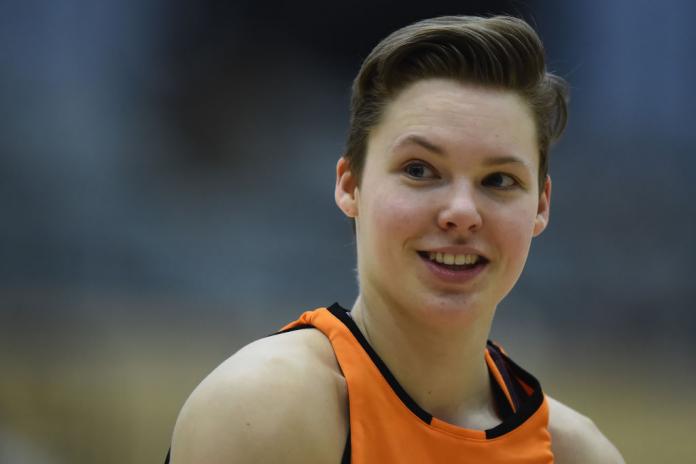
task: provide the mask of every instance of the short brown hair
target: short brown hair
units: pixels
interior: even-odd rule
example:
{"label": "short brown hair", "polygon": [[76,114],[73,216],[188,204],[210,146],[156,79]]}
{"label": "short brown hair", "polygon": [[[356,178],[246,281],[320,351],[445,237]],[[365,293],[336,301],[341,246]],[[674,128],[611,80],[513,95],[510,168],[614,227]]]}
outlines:
{"label": "short brown hair", "polygon": [[528,105],[535,120],[539,153],[539,187],[542,192],[548,169],[549,148],[552,142],[559,138],[567,123],[568,86],[564,80],[546,70],[543,44],[533,28],[521,19],[505,16],[488,17],[445,16],[421,21],[393,32],[376,46],[364,61],[352,87],[350,128],[344,157],[348,160],[351,170],[360,182],[364,165],[370,131],[378,125],[387,104],[395,99],[399,92],[415,81],[428,78],[451,78],[458,81],[517,92]]}

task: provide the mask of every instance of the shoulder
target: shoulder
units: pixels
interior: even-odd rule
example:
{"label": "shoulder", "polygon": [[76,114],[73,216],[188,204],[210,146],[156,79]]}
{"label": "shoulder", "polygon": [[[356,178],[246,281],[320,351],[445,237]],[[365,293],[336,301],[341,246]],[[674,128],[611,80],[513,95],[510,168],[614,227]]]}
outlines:
{"label": "shoulder", "polygon": [[602,433],[590,419],[567,406],[547,396],[549,408],[549,429],[552,439],[552,445],[555,461],[560,464],[624,464],[624,460],[618,450]]}
{"label": "shoulder", "polygon": [[197,387],[183,406],[176,424],[172,441],[172,464],[248,462],[340,462],[347,435],[347,396],[345,382],[328,339],[316,329],[304,329],[265,338],[246,346],[218,367]]}

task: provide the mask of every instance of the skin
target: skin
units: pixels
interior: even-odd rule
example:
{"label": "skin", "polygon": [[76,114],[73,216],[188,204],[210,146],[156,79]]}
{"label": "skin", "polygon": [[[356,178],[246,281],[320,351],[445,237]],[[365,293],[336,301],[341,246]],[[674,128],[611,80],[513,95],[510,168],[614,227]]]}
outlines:
{"label": "skin", "polygon": [[[371,132],[363,175],[359,180],[345,159],[338,160],[335,197],[339,208],[356,222],[360,293],[351,311],[359,328],[415,401],[438,418],[462,427],[484,429],[498,425],[483,353],[496,307],[515,284],[523,269],[532,239],[545,229],[549,216],[551,182],[547,177],[543,191],[537,190],[538,152],[534,123],[524,102],[514,93],[471,86],[444,79],[425,79],[410,86],[389,104],[380,124]],[[308,329],[267,338],[250,344],[221,365],[193,392],[177,420],[172,445],[173,464],[248,462],[340,462],[348,427],[346,385],[328,340],[316,330]],[[550,428],[556,463],[622,463],[622,457],[589,419],[550,398]],[[426,251],[475,254],[485,257],[483,267],[467,278],[449,280],[434,272],[420,253]],[[312,407],[307,408],[303,398],[312,398]]]}
{"label": "skin", "polygon": [[[537,189],[538,152],[534,124],[522,100],[516,94],[465,86],[448,80],[423,80],[406,89],[388,108],[382,122],[370,137],[363,176],[359,183],[344,160],[338,164],[337,202],[346,215],[355,218],[361,293],[353,309],[355,321],[387,364],[401,374],[398,379],[420,405],[446,421],[465,426],[471,424],[472,411],[481,416],[484,424],[496,424],[483,354],[497,304],[512,289],[524,266],[532,237],[542,232],[548,221],[551,181],[540,195]],[[463,283],[444,282],[431,273],[417,252],[437,250],[484,255],[489,261],[478,277]],[[408,173],[416,168],[423,170],[419,178]],[[410,142],[415,137],[431,146]],[[509,158],[517,161],[497,164]]]}

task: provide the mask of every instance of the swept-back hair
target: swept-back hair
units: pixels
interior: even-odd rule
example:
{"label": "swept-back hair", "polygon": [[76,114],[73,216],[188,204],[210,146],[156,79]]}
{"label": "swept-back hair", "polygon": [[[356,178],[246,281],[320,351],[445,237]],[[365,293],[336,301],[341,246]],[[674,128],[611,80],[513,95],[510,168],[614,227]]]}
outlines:
{"label": "swept-back hair", "polygon": [[376,46],[364,61],[352,87],[350,127],[345,155],[351,170],[360,182],[365,160],[368,138],[372,129],[379,124],[387,104],[395,99],[404,88],[418,80],[430,78],[448,78],[485,87],[513,91],[523,98],[534,118],[539,150],[539,187],[541,193],[548,170],[549,146],[563,133],[567,120],[568,87],[564,80],[546,70],[543,44],[533,28],[521,19],[505,16],[489,17],[446,16],[420,21],[393,32]]}

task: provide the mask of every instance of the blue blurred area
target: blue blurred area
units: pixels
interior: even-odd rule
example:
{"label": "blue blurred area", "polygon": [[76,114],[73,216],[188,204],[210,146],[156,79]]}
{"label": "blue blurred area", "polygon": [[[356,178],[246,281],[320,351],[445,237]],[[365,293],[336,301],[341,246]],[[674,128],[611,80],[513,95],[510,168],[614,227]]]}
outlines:
{"label": "blue blurred area", "polygon": [[[348,307],[355,297],[354,248],[350,225],[333,204],[334,167],[345,141],[351,80],[373,45],[393,30],[418,19],[444,14],[514,13],[535,23],[547,47],[549,67],[569,80],[573,89],[569,130],[552,154],[553,201],[551,227],[535,242],[525,274],[500,311],[495,331],[514,339],[522,326],[552,351],[572,342],[656,362],[649,354],[660,349],[685,365],[696,355],[696,290],[690,274],[696,257],[696,184],[688,178],[696,169],[693,105],[696,101],[695,4],[686,0],[586,2],[497,1],[455,2],[380,2],[315,5],[279,2],[70,1],[4,0],[0,5],[0,161],[0,336],[8,359],[36,362],[28,353],[39,348],[51,363],[97,346],[111,350],[138,331],[156,347],[160,329],[193,330],[181,350],[204,344],[207,334],[237,334],[233,346],[275,329],[306,309],[339,301]],[[134,359],[143,352],[109,351],[117,359]]]}
{"label": "blue blurred area", "polygon": [[[244,1],[222,7],[215,2],[75,2],[5,1],[0,21],[3,44],[1,170],[5,218],[0,233],[0,290],[5,293],[55,291],[68,300],[83,293],[174,298],[206,303],[280,308],[287,313],[339,299],[349,305],[354,293],[352,236],[332,202],[333,167],[344,143],[350,82],[361,60],[378,39],[398,26],[424,16],[462,10],[452,1],[438,8],[408,4],[395,11],[386,4],[375,4],[369,15],[349,5],[320,9],[278,3],[274,8]],[[471,12],[506,11],[524,15],[538,26],[548,48],[550,67],[569,79],[573,86],[570,129],[553,155],[554,203],[552,227],[537,244],[516,297],[533,300],[544,309],[533,314],[555,322],[608,322],[612,333],[665,326],[668,330],[693,329],[695,316],[688,310],[696,293],[687,272],[694,260],[695,184],[686,179],[696,166],[692,117],[695,31],[688,22],[696,7],[684,0],[659,8],[648,2],[491,2],[470,5]]]}

